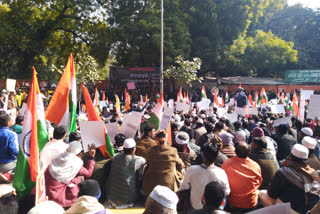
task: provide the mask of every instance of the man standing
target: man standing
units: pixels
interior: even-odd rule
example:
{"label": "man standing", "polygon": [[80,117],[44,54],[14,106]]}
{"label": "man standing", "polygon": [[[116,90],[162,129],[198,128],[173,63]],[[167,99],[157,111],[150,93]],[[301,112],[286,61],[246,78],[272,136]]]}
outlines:
{"label": "man standing", "polygon": [[241,87],[240,87],[237,89],[238,93],[235,99],[237,102],[237,107],[241,107],[241,108],[245,106],[247,103],[247,96],[246,96],[243,88]]}
{"label": "man standing", "polygon": [[13,179],[12,173],[11,172],[15,170],[16,164],[16,157],[18,156],[19,152],[18,146],[19,146],[17,134],[15,132],[11,131],[9,127],[13,126],[12,125],[12,121],[11,117],[7,114],[4,114],[0,115],[0,177],[4,180],[10,183]]}
{"label": "man standing", "polygon": [[225,171],[228,177],[230,188],[230,193],[228,197],[228,204],[231,211],[239,212],[247,212],[256,207],[258,203],[258,189],[262,182],[261,170],[259,165],[248,157],[249,153],[249,148],[246,143],[242,142],[236,146],[236,157],[227,160],[223,163],[222,167]]}

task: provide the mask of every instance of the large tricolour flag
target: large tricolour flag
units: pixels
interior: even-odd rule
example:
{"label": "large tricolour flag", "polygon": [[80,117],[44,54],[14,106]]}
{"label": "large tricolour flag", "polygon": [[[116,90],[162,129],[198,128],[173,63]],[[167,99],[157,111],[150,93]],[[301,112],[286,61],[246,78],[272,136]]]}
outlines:
{"label": "large tricolour flag", "polygon": [[45,119],[44,108],[40,92],[35,70],[33,67],[33,77],[26,108],[24,117],[24,121],[19,152],[13,184],[14,188],[15,188],[19,198],[23,197],[31,192],[34,186],[40,171],[39,166],[39,154],[44,146],[48,141],[48,136]]}
{"label": "large tricolour flag", "polygon": [[76,101],[77,103],[76,92],[76,81],[75,76],[74,61],[71,53],[63,74],[52,97],[48,107],[46,110],[45,115],[46,119],[58,125],[63,125],[67,128],[70,133],[76,131],[76,110],[77,106]]}
{"label": "large tricolour flag", "polygon": [[[85,101],[87,112],[88,121],[102,121],[101,117],[100,117],[95,109],[95,108],[90,97],[90,95],[88,90],[82,83],[82,89]],[[107,132],[107,131],[105,127],[105,143],[107,143],[103,146],[99,147],[99,149],[103,155],[103,156],[111,158],[114,156],[114,149],[111,142],[110,138]]]}
{"label": "large tricolour flag", "polygon": [[163,105],[163,96],[162,92],[159,100],[159,101],[156,106],[155,105],[154,111],[151,115],[149,121],[148,119],[148,124],[149,124],[153,125],[156,130],[158,130],[159,129],[162,117]]}

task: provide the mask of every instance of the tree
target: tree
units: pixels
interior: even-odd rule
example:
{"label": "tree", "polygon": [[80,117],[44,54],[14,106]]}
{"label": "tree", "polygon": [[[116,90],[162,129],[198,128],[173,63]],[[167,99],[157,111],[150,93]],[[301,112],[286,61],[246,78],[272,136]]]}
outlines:
{"label": "tree", "polygon": [[290,69],[319,69],[320,65],[320,61],[317,59],[320,54],[320,11],[313,10],[309,8],[303,8],[302,5],[296,5],[291,7],[287,7],[279,11],[272,16],[269,21],[262,25],[263,29],[267,31],[272,31],[276,35],[281,38],[285,40],[294,42],[295,47],[298,51],[298,63],[289,65]]}
{"label": "tree", "polygon": [[201,66],[201,62],[200,58],[193,58],[193,60],[192,61],[186,60],[181,56],[177,56],[175,62],[176,65],[171,65],[165,72],[165,76],[168,78],[173,78],[173,79],[178,81],[183,84],[190,85],[193,81],[198,80],[197,73],[199,69],[200,71]]}
{"label": "tree", "polygon": [[12,77],[16,78],[23,77],[30,77],[32,72],[31,66],[34,64],[39,72],[39,79],[47,79],[50,75],[50,68],[51,64],[63,64],[70,52],[77,52],[85,44],[89,49],[90,53],[102,67],[108,57],[110,44],[106,35],[108,31],[103,13],[98,14],[96,11],[102,8],[100,1],[74,0],[57,0],[53,1],[37,0],[2,0],[0,6],[0,45],[0,65],[1,75],[5,77]]}
{"label": "tree", "polygon": [[[109,8],[107,9],[108,19],[113,46],[112,51],[116,58],[117,64],[123,66],[135,66],[139,67],[146,66],[146,67],[155,66],[160,67],[160,0],[151,0],[147,1],[143,0],[110,0]],[[181,10],[180,0],[164,0],[165,13],[164,20],[164,66],[171,65],[174,61],[175,56],[180,55],[187,57],[189,56],[191,41],[187,23],[186,16]]]}
{"label": "tree", "polygon": [[275,77],[284,76],[282,66],[288,63],[294,63],[298,61],[297,55],[298,51],[293,49],[294,43],[285,41],[277,37],[270,32],[266,33],[260,30],[259,29],[254,37],[249,36],[245,38],[240,38],[234,42],[231,46],[227,55],[229,60],[233,62],[234,66],[240,68],[244,72],[249,71],[253,74],[260,76],[271,76]]}

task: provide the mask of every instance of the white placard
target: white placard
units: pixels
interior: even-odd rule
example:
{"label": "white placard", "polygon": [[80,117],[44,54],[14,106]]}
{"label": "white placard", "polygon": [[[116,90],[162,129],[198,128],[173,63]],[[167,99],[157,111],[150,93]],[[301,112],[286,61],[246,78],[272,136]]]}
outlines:
{"label": "white placard", "polygon": [[179,102],[176,102],[176,111],[183,111],[184,113],[188,113],[190,109],[190,105],[188,104],[183,103]]}
{"label": "white placard", "polygon": [[211,102],[210,99],[202,98],[203,99],[199,102],[197,102],[197,105],[199,109],[199,111],[208,109]]}
{"label": "white placard", "polygon": [[258,115],[258,109],[256,108],[242,108],[236,107],[235,109],[235,113],[242,116],[251,115]]}
{"label": "white placard", "polygon": [[227,113],[227,109],[225,108],[224,108],[219,107],[218,109],[217,107],[217,113],[218,117],[225,117],[223,116]]}
{"label": "white placard", "polygon": [[140,126],[142,114],[141,112],[132,112],[128,114],[126,114],[124,115],[123,122],[122,124],[120,133],[124,134],[126,138],[134,138],[138,129]]}
{"label": "white placard", "polygon": [[27,105],[28,104],[24,103],[23,104],[20,111],[19,115],[22,116],[24,116],[25,111],[27,107]]}
{"label": "white placard", "polygon": [[234,98],[230,98],[230,105],[234,105],[235,101],[235,99]]}
{"label": "white placard", "polygon": [[174,108],[174,100],[172,99],[171,98],[168,102],[168,107],[170,108]]}
{"label": "white placard", "polygon": [[314,93],[314,91],[312,90],[303,90],[303,95],[304,93],[305,100],[310,100],[311,95],[315,94]]}
{"label": "white placard", "polygon": [[283,105],[282,104],[279,104],[275,105],[268,105],[270,108],[272,113],[276,114],[280,114],[285,113],[285,109]]}
{"label": "white placard", "polygon": [[6,82],[6,86],[7,90],[11,92],[15,92],[16,82],[16,80],[14,79],[7,79]]}
{"label": "white placard", "polygon": [[81,121],[80,124],[80,130],[83,148],[85,153],[86,152],[88,151],[88,145],[94,144],[96,147],[97,148],[101,146],[105,145],[105,140],[104,128],[105,130],[104,122],[102,121]]}
{"label": "white placard", "polygon": [[107,106],[106,103],[106,101],[100,101],[99,104],[101,111],[102,109],[102,108]]}
{"label": "white placard", "polygon": [[291,214],[291,208],[290,203],[282,203],[284,204],[279,204],[271,206],[270,206],[260,209],[247,213],[248,214],[268,214],[272,213],[277,214]]}
{"label": "white placard", "polygon": [[170,121],[170,120],[172,116],[174,111],[173,108],[171,108],[167,107],[169,108],[164,108],[164,109],[160,125],[160,129],[165,129],[166,131],[169,125]]}
{"label": "white placard", "polygon": [[227,119],[230,120],[231,123],[233,123],[237,121],[238,119],[238,115],[236,114],[231,114],[227,113],[223,116]]}
{"label": "white placard", "polygon": [[307,115],[307,118],[314,119],[316,117],[320,118],[320,107],[319,109],[320,103],[320,95],[314,95],[314,94],[310,96],[310,100],[309,107]]}
{"label": "white placard", "polygon": [[115,144],[115,139],[114,139],[117,134],[119,134],[119,126],[117,122],[113,122],[115,123],[109,123],[105,124],[108,134],[112,143]]}
{"label": "white placard", "polygon": [[273,126],[274,127],[276,127],[282,124],[291,124],[291,117],[284,117],[286,118],[281,118],[274,121]]}

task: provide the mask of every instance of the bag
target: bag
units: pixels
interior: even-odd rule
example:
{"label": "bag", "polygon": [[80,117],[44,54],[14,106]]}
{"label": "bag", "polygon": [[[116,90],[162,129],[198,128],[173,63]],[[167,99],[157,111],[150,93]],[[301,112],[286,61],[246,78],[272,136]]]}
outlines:
{"label": "bag", "polygon": [[190,197],[190,189],[186,190],[183,190],[176,192],[177,196],[178,196],[179,200],[177,204],[177,212],[183,214],[187,213],[187,212],[191,206]]}

